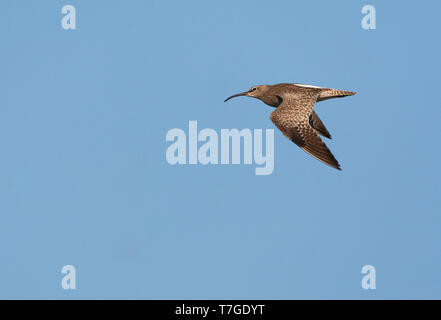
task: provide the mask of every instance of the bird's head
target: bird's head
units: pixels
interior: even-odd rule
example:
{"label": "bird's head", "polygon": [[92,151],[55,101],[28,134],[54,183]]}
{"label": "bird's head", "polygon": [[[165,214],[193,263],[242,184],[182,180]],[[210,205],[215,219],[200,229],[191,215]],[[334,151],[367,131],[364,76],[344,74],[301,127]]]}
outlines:
{"label": "bird's head", "polygon": [[227,98],[224,102],[225,102],[235,97],[244,96],[252,97],[254,98],[261,99],[265,94],[266,93],[269,86],[265,85],[258,85],[250,88],[248,91],[233,95]]}

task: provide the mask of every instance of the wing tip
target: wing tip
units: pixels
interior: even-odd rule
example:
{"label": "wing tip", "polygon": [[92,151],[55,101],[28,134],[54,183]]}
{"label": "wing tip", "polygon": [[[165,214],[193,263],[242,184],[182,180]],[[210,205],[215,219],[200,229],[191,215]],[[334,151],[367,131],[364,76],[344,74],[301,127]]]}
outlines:
{"label": "wing tip", "polygon": [[339,163],[337,162],[333,163],[331,162],[327,162],[321,161],[323,162],[331,167],[336,169],[340,171],[342,171],[342,169]]}
{"label": "wing tip", "polygon": [[334,161],[334,164],[335,168],[340,171],[342,171],[342,169],[340,164],[337,159],[336,160],[334,156],[335,163]]}

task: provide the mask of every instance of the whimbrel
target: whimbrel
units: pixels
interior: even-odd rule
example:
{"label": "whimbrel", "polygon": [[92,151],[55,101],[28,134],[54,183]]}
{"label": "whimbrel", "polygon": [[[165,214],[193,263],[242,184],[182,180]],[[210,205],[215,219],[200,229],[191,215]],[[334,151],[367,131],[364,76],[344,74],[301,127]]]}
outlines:
{"label": "whimbrel", "polygon": [[240,96],[246,96],[256,98],[277,109],[271,113],[270,118],[283,134],[306,152],[319,160],[332,167],[341,170],[339,163],[319,136],[321,135],[327,138],[331,139],[331,135],[313,109],[316,102],[329,99],[353,95],[357,92],[346,91],[299,84],[282,83],[273,85],[262,85],[254,86],[246,92],[233,95],[226,99],[225,102],[232,98]]}

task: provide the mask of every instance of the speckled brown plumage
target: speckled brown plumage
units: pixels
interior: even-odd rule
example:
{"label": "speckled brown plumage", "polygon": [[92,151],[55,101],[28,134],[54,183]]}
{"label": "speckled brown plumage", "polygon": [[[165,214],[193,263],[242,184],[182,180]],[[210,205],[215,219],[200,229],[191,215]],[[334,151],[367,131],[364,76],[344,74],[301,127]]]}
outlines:
{"label": "speckled brown plumage", "polygon": [[340,165],[331,152],[319,136],[319,134],[330,139],[331,135],[313,109],[316,102],[334,98],[347,96],[355,94],[355,92],[325,88],[297,84],[281,83],[283,84],[254,86],[246,92],[234,95],[226,99],[225,101],[238,96],[247,96],[259,99],[268,105],[277,108],[270,115],[271,120],[281,131],[286,137],[295,143],[306,152],[321,161],[336,169],[341,170]]}

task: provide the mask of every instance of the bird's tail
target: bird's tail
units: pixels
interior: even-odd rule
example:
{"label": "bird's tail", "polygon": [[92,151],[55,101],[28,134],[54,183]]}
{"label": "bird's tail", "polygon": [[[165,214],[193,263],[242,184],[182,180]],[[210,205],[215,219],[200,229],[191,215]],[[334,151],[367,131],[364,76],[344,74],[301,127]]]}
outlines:
{"label": "bird's tail", "polygon": [[319,97],[318,97],[317,101],[321,101],[333,98],[337,98],[341,97],[350,96],[356,94],[356,92],[342,90],[332,89],[323,89],[320,93]]}

